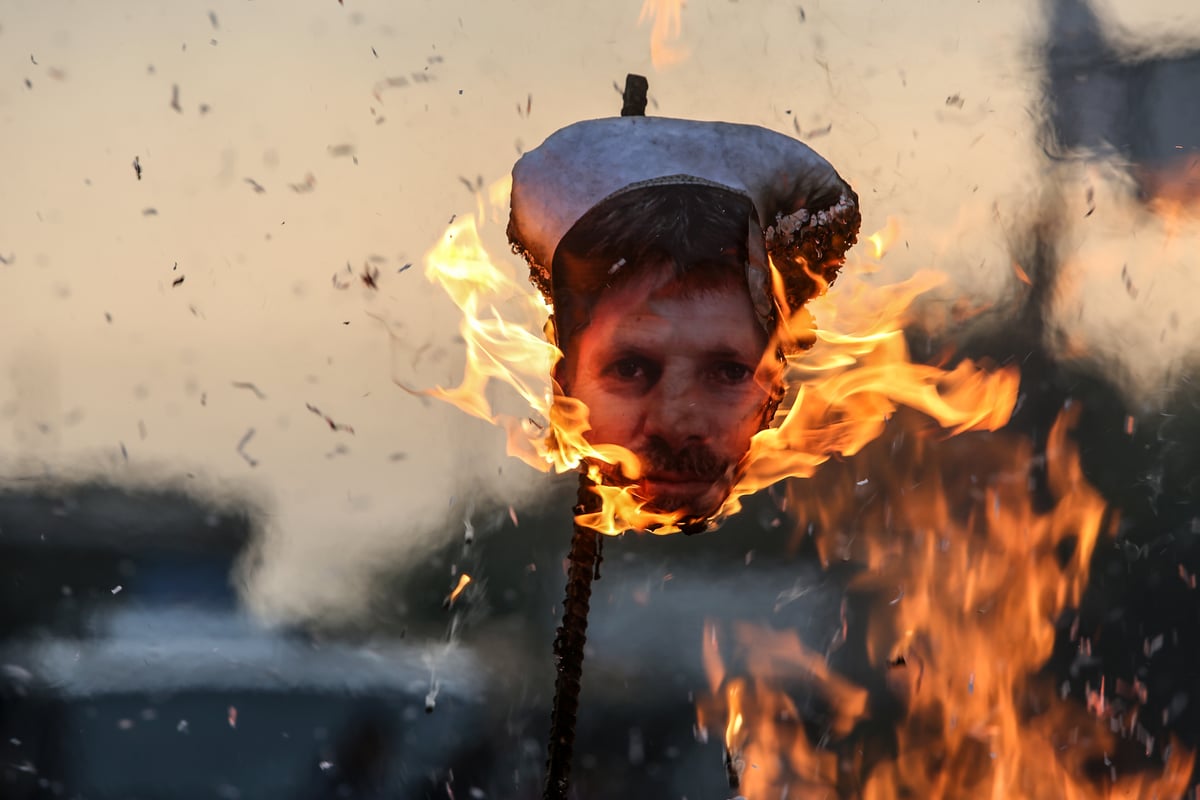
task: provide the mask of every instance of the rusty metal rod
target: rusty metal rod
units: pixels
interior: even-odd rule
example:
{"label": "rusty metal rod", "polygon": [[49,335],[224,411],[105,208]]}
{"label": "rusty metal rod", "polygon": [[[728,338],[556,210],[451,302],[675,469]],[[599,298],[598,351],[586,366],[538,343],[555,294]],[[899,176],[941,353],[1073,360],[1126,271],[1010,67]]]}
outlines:
{"label": "rusty metal rod", "polygon": [[[544,800],[566,800],[568,791],[581,684],[591,587],[596,568],[600,534],[575,521],[569,557],[568,576],[563,607],[562,625],[558,628],[554,646],[556,669],[555,692],[551,720]],[[598,510],[599,497],[592,489],[592,482],[581,472],[575,513],[577,521],[580,515]]]}

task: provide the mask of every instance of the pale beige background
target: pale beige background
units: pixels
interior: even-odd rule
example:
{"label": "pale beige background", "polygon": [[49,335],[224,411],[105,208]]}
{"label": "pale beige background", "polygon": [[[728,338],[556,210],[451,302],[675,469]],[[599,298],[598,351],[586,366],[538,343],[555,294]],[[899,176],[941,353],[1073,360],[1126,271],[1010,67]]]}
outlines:
{"label": "pale beige background", "polygon": [[[1024,219],[1048,171],[1035,140],[1041,7],[1029,1],[693,0],[681,11],[680,62],[658,68],[650,63],[650,27],[637,25],[642,0],[469,2],[349,0],[213,0],[205,2],[6,0],[0,8],[0,250],[0,301],[0,464],[6,476],[99,474],[116,481],[170,481],[251,496],[269,512],[265,565],[248,592],[258,609],[282,615],[353,610],[361,597],[363,569],[416,557],[424,543],[460,535],[465,496],[520,510],[544,497],[552,481],[503,456],[498,434],[447,406],[424,405],[395,387],[392,376],[421,386],[454,381],[462,365],[454,306],[424,281],[421,259],[452,217],[475,207],[459,176],[490,181],[506,174],[519,153],[570,121],[619,111],[614,83],[633,70],[650,77],[653,114],[757,123],[788,133],[830,130],[809,139],[859,189],[869,232],[896,215],[905,229],[878,279],[891,282],[927,265],[951,272],[954,291],[993,301],[1016,288],[1005,241]],[[1168,241],[1158,223],[1122,207],[1114,188],[1096,182],[1098,210],[1074,236],[1074,279],[1056,303],[1075,340],[1128,366],[1133,396],[1161,397],[1168,368],[1189,352],[1200,321],[1190,263],[1196,237],[1187,223]],[[1200,11],[1184,0],[1160,0],[1106,9],[1138,36],[1200,29]],[[357,272],[371,254],[384,256],[377,294],[359,284],[336,291],[330,278],[349,262]],[[1062,201],[1081,206],[1089,176],[1080,169],[1062,178]],[[333,432],[305,409],[306,402],[356,428],[356,436]],[[394,360],[388,337],[369,314],[384,314],[402,326]],[[235,450],[248,428],[257,431],[245,448],[259,463],[253,469]],[[1135,300],[1123,289],[1122,263],[1142,290]],[[404,76],[409,85],[372,94],[384,79]],[[504,258],[501,224],[485,229]],[[310,194],[290,191],[310,173],[316,178]],[[359,163],[328,149],[352,144]],[[230,384],[252,381],[266,398]],[[171,108],[172,85],[179,85],[180,112]]]}

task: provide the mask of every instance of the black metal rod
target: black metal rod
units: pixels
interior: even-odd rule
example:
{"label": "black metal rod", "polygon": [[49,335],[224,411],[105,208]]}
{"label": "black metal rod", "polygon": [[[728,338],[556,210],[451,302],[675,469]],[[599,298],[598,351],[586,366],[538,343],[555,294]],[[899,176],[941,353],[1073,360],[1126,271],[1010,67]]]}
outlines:
{"label": "black metal rod", "polygon": [[726,773],[727,782],[730,789],[736,791],[740,788],[740,777],[741,773],[740,766],[740,757],[736,756],[726,747],[724,747],[723,761]]}
{"label": "black metal rod", "polygon": [[[580,524],[578,520],[582,515],[600,511],[602,498],[593,490],[593,483],[581,468],[573,534],[569,555],[568,576],[564,597],[562,623],[557,631],[554,647],[556,670],[555,691],[551,718],[544,800],[567,800],[575,737],[575,728],[578,712],[592,579],[599,579],[600,550],[601,534]],[[643,75],[627,74],[621,116],[644,116],[647,103],[648,81]]]}
{"label": "black metal rod", "polygon": [[623,107],[620,116],[644,116],[648,97],[648,81],[644,76],[633,74],[627,74],[623,97]]}
{"label": "black metal rod", "polygon": [[[562,625],[558,628],[554,646],[556,669],[555,692],[551,720],[544,800],[566,800],[568,790],[575,735],[575,727],[578,711],[592,580],[596,569],[600,534],[576,521],[569,555],[568,577],[564,599]],[[599,497],[592,489],[592,482],[581,472],[575,515],[577,520],[580,515],[598,510]]]}

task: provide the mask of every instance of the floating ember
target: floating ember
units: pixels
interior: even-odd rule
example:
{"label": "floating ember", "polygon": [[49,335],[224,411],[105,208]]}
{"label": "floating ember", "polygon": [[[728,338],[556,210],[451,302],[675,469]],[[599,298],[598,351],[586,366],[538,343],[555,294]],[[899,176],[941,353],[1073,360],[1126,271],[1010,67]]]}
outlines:
{"label": "floating ember", "polygon": [[451,606],[463,592],[472,580],[469,574],[463,572],[460,576],[456,586],[449,596],[447,603]]}

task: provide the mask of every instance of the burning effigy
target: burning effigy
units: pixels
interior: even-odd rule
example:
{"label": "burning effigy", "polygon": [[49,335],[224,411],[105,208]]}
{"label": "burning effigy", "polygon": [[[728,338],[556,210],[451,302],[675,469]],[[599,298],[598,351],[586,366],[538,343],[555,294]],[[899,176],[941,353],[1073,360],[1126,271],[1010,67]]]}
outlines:
{"label": "burning effigy", "polygon": [[579,122],[557,132],[514,167],[509,238],[530,264],[532,280],[554,311],[547,331],[563,354],[554,371],[556,392],[587,411],[586,439],[597,451],[587,460],[605,486],[625,487],[649,514],[677,517],[675,524],[700,528],[717,513],[744,473],[751,438],[770,423],[784,395],[783,370],[787,357],[810,347],[816,338],[797,312],[834,280],[856,238],[861,221],[856,194],[827,161],[795,139],[759,127],[634,116]]}
{"label": "burning effigy", "polygon": [[[697,732],[722,731],[728,784],[751,797],[1088,797],[1097,757],[1106,762],[1116,734],[1148,740],[1133,717],[1100,714],[1070,704],[1033,676],[1048,660],[1058,618],[1079,603],[1091,553],[1108,526],[1103,503],[1086,484],[1069,442],[1070,413],[1054,428],[1047,469],[1051,511],[1031,506],[1025,471],[1032,455],[1021,441],[963,445],[985,463],[976,471],[962,447],[943,484],[938,449],[960,433],[998,431],[1014,413],[1020,380],[1017,368],[953,357],[932,365],[912,359],[904,333],[914,299],[941,281],[927,270],[889,287],[867,281],[897,233],[895,223],[859,242],[859,195],[831,164],[796,138],[747,124],[644,117],[642,104],[617,116],[568,124],[522,158],[492,193],[496,206],[509,201],[508,239],[529,270],[530,290],[522,279],[523,266],[496,263],[483,248],[472,218],[454,223],[427,260],[427,273],[461,308],[468,366],[461,386],[429,392],[506,429],[509,453],[538,468],[581,475],[561,626],[555,644],[557,677],[544,796],[567,797],[590,596],[606,535],[711,531],[741,509],[741,498],[788,479],[813,479],[832,458],[834,477],[870,462],[876,471],[852,483],[884,494],[869,508],[854,491],[791,482],[788,497],[827,563],[835,560],[860,564],[862,596],[895,591],[869,624],[841,620],[840,646],[857,637],[869,666],[887,676],[883,693],[906,710],[891,739],[891,756],[868,761],[848,755],[879,694],[837,673],[834,645],[821,654],[788,634],[735,624],[733,650],[743,664],[728,666],[715,622],[703,641],[709,688],[697,701]],[[1185,790],[1192,758],[1180,748],[1158,747],[1168,758],[1162,778],[1114,773],[1102,797],[1177,798]],[[823,735],[813,737],[786,690],[799,682],[835,706]],[[515,390],[529,406],[524,416],[494,412],[486,390],[493,381]],[[1032,768],[1048,747],[1060,754]]]}
{"label": "burning effigy", "polygon": [[[890,230],[866,237],[873,256],[843,269],[861,223],[856,193],[827,161],[796,139],[755,126],[629,116],[580,122],[558,132],[518,161],[512,178],[492,190],[493,204],[513,203],[508,232],[515,251],[524,256],[535,291],[526,287],[520,268],[495,262],[483,247],[473,216],[454,221],[427,259],[427,274],[463,310],[467,365],[462,384],[428,393],[506,429],[510,454],[541,470],[573,471],[582,467],[602,503],[582,518],[585,527],[611,536],[632,530],[663,534],[710,529],[741,508],[739,499],[789,477],[806,477],[833,454],[852,454],[880,434],[887,417],[902,405],[919,410],[953,432],[1002,427],[1013,409],[1019,377],[1014,367],[993,368],[964,358],[951,369],[912,362],[901,331],[911,300],[941,283],[941,276],[925,270],[894,286],[870,286],[859,279],[887,249]],[[492,381],[517,391],[530,412],[520,417],[494,411],[486,393]],[[838,276],[841,301],[814,309]]]}

